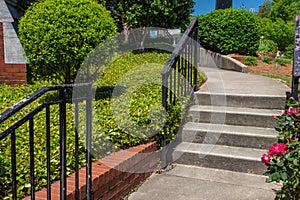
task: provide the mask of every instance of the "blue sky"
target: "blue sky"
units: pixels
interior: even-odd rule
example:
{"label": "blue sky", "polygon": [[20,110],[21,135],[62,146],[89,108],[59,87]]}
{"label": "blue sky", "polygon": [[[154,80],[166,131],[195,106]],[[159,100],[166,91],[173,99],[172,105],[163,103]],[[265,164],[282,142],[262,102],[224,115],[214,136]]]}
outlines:
{"label": "blue sky", "polygon": [[[199,15],[208,13],[213,10],[215,9],[215,0],[196,0],[196,4],[194,8],[194,11],[195,9],[194,15]],[[262,5],[263,4],[265,0],[233,0],[233,8],[240,8],[243,3],[245,5],[247,10],[250,10],[250,8],[255,8],[256,13],[258,10],[258,6]]]}

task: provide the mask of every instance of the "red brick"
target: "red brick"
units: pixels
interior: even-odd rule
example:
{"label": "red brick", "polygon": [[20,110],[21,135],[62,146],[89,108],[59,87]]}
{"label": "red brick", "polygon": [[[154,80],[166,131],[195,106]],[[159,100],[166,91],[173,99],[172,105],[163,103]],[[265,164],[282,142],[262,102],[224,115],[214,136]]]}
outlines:
{"label": "red brick", "polygon": [[[94,193],[94,199],[119,199],[127,194],[138,184],[145,179],[151,175],[151,172],[141,173],[131,173],[124,171],[117,170],[109,166],[114,166],[121,169],[126,169],[129,167],[133,167],[133,171],[136,168],[147,169],[157,164],[152,160],[159,154],[138,154],[138,152],[145,152],[153,149],[157,149],[155,142],[150,144],[143,145],[124,151],[114,153],[111,155],[92,164],[92,189]],[[75,199],[75,174],[71,174],[67,179],[67,189],[68,195],[67,199],[71,200]],[[85,184],[86,168],[82,168],[80,171],[80,175],[79,179],[80,185],[80,200],[86,200],[86,186]],[[53,199],[59,199],[60,182],[58,181],[51,185],[52,191],[51,191]],[[44,197],[46,189],[43,189],[41,194],[37,192],[37,197],[40,196]],[[117,162],[119,164],[115,166]],[[108,166],[104,165],[107,164]]]}

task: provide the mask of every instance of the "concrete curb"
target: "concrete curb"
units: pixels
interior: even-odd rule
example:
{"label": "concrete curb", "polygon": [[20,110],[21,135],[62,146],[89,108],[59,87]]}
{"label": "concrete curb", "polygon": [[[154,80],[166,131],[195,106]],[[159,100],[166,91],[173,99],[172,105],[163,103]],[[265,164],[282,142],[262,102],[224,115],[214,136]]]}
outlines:
{"label": "concrete curb", "polygon": [[213,52],[209,50],[203,49],[205,48],[200,48],[200,52],[199,65],[202,67],[219,67],[217,68],[235,71],[244,73],[248,73],[248,67],[240,62],[230,57]]}

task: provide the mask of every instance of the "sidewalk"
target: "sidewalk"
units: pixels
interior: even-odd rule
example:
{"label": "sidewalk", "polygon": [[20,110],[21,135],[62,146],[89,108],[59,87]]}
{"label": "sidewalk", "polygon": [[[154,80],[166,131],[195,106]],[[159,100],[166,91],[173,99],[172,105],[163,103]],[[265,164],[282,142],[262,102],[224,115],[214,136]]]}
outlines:
{"label": "sidewalk", "polygon": [[161,174],[154,174],[139,188],[137,192],[131,194],[128,200],[271,200],[275,198],[275,190],[279,190],[279,186],[273,183],[265,183],[265,178],[264,176],[241,173],[215,169],[183,165],[177,165],[175,168],[168,172]]}

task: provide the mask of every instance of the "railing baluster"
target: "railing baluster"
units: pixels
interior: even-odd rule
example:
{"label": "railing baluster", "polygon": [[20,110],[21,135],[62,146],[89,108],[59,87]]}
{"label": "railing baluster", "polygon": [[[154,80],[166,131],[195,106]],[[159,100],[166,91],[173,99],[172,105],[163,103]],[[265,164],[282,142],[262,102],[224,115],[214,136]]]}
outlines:
{"label": "railing baluster", "polygon": [[176,74],[176,70],[177,72],[176,68],[178,60],[178,56],[177,56],[175,61],[173,70],[174,76],[174,86],[173,91],[174,89],[173,96],[174,100],[173,104],[175,104],[176,100],[176,95],[177,95],[176,91],[177,87],[176,82],[177,79]]}
{"label": "railing baluster", "polygon": [[35,178],[34,173],[34,142],[34,121],[32,117],[29,121],[29,125],[30,139],[30,174],[31,190],[31,200],[34,200],[35,198],[35,186],[34,182]]}
{"label": "railing baluster", "polygon": [[51,200],[51,172],[50,167],[51,165],[50,160],[51,162],[50,153],[50,144],[51,146],[50,137],[50,107],[51,106],[47,105],[46,110],[46,145],[47,163],[47,199],[50,200]]}
{"label": "railing baluster", "polygon": [[184,49],[185,54],[184,52],[185,58],[184,73],[184,78],[185,82],[184,89],[184,96],[188,95],[187,94],[188,80],[186,74],[187,76],[188,65],[187,67],[188,63],[188,52],[186,46]]}
{"label": "railing baluster", "polygon": [[194,41],[193,39],[194,43],[194,84],[196,87],[198,80],[197,80],[198,78],[198,57],[199,59],[198,50],[198,21],[195,23],[197,23],[196,26],[194,33]]}
{"label": "railing baluster", "polygon": [[11,155],[12,171],[12,199],[15,200],[17,199],[17,189],[16,172],[16,143],[15,145],[16,138],[15,131],[14,129],[11,133]]}
{"label": "railing baluster", "polygon": [[92,86],[89,86],[88,89],[86,101],[86,131],[87,137],[86,135],[87,154],[87,168],[86,172],[87,196],[87,200],[91,200],[92,198],[92,168],[91,159],[92,161],[91,150],[92,132],[92,96],[91,98],[92,90]]}
{"label": "railing baluster", "polygon": [[79,168],[78,164],[79,160],[79,154],[78,150],[79,144],[78,126],[79,122],[78,109],[78,102],[76,102],[75,105],[75,199],[79,199]]}
{"label": "railing baluster", "polygon": [[177,89],[178,93],[178,97],[182,96],[181,95],[180,89],[181,81],[180,66],[181,68],[181,55],[179,55],[178,60],[178,70],[177,68],[178,82]]}
{"label": "railing baluster", "polygon": [[170,100],[169,98],[170,102],[168,103],[172,104],[173,100],[173,91],[172,93],[173,89],[173,77],[172,72],[174,64],[173,62],[171,69],[170,73],[169,71],[170,83],[170,90],[169,88],[170,94],[169,96]]}
{"label": "railing baluster", "polygon": [[184,94],[184,51],[183,54],[181,56],[181,66],[180,75],[181,75],[180,79],[182,80],[180,89],[181,91],[181,96],[185,95]]}
{"label": "railing baluster", "polygon": [[60,154],[61,170],[60,189],[60,198],[61,200],[65,200],[66,198],[66,191],[67,185],[66,176],[66,100],[66,89],[61,89],[59,94],[61,102],[59,106],[60,108]]}

